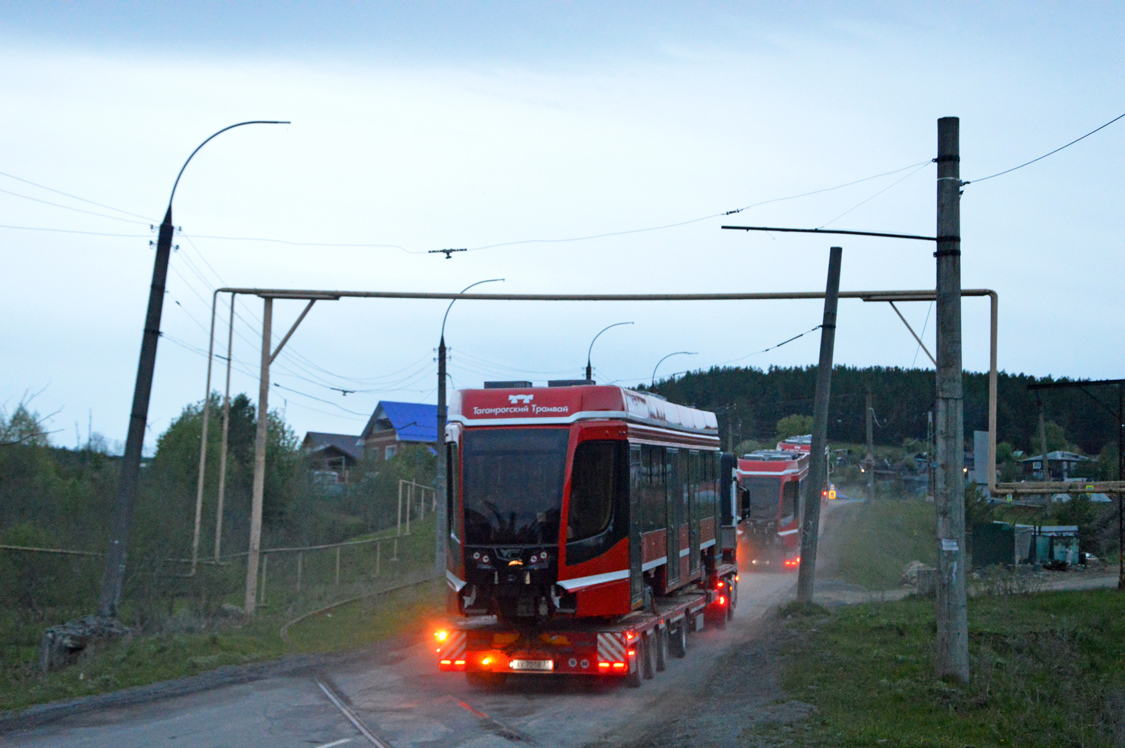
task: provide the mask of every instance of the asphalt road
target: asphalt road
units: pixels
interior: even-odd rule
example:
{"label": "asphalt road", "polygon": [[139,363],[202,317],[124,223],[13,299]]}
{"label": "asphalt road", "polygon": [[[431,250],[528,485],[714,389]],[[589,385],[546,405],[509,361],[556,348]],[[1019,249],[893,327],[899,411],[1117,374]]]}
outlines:
{"label": "asphalt road", "polygon": [[317,671],[282,676],[134,706],[114,707],[64,718],[46,726],[4,734],[0,743],[13,748],[149,748],[153,746],[191,746],[195,748],[319,748],[383,746],[390,748],[496,748],[520,744],[553,748],[572,748],[601,742],[608,736],[626,735],[660,719],[661,706],[688,690],[704,688],[708,674],[767,610],[793,597],[796,574],[742,574],[736,616],[724,629],[707,630],[691,635],[688,656],[681,661],[670,657],[667,670],[637,689],[596,681],[535,677],[513,678],[502,691],[484,692],[471,689],[461,674],[438,672],[429,636],[409,645],[392,647]]}

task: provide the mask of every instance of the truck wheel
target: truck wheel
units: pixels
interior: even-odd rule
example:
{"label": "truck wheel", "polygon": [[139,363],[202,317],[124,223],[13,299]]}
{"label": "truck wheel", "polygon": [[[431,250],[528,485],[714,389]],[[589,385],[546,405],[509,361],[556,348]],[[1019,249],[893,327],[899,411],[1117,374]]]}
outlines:
{"label": "truck wheel", "polygon": [[654,679],[656,670],[656,637],[655,632],[651,632],[644,635],[642,639],[644,643],[643,652],[643,675],[644,679]]}
{"label": "truck wheel", "polygon": [[685,658],[687,651],[687,618],[680,621],[670,632],[670,650],[673,656],[677,658]]}
{"label": "truck wheel", "polygon": [[728,579],[729,597],[729,603],[727,609],[727,616],[728,620],[733,619],[735,609],[737,605],[737,582],[734,581],[732,577]]}
{"label": "truck wheel", "polygon": [[669,646],[669,636],[667,627],[663,626],[656,630],[655,638],[656,644],[655,648],[656,654],[656,671],[661,672],[665,671],[667,662]]}
{"label": "truck wheel", "polygon": [[500,688],[506,683],[508,673],[502,673],[471,671],[466,671],[466,680],[470,687],[479,690],[495,690]]}
{"label": "truck wheel", "polygon": [[644,668],[645,652],[644,637],[637,639],[634,649],[635,653],[633,660],[634,669],[625,676],[625,681],[626,685],[632,688],[638,688],[642,685],[644,676],[643,672]]}

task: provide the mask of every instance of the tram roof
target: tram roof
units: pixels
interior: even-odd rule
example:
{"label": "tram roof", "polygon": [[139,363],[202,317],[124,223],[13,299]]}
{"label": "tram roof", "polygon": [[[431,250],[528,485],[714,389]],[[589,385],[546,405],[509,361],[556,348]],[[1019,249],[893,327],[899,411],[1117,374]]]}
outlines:
{"label": "tram roof", "polygon": [[448,420],[471,426],[568,424],[581,420],[600,419],[615,419],[693,433],[713,435],[718,434],[717,419],[714,413],[672,403],[650,394],[612,385],[582,385],[561,387],[527,387],[484,389],[468,389],[456,391],[451,399]]}

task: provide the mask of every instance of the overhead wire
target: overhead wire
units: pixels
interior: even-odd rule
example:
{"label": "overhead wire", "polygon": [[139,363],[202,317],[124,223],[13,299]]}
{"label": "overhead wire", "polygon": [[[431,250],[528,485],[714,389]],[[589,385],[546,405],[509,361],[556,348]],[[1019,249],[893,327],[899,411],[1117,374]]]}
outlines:
{"label": "overhead wire", "polygon": [[1044,159],[1069,147],[1092,135],[1122,119],[1125,118],[1125,112],[1109,121],[1080,137],[1043,155],[1019,165],[988,176],[972,180],[960,182],[962,187],[973,183],[977,183],[991,179],[1023,168]]}
{"label": "overhead wire", "polygon": [[147,223],[156,223],[152,219],[143,215],[135,213],[84,198],[53,188],[4,172],[0,172],[0,175],[35,187],[50,192],[102,208],[145,220]]}
{"label": "overhead wire", "polygon": [[821,328],[823,326],[819,324],[806,331],[791,337],[781,342],[761,350],[727,361],[715,364],[712,366],[724,366],[741,361],[754,356],[779,348],[805,336]]}
{"label": "overhead wire", "polygon": [[[928,321],[934,305],[934,301],[931,301],[927,309],[927,313],[921,333],[919,335],[920,338],[924,336],[928,325]],[[915,366],[918,354],[922,350],[922,345],[919,341],[912,362],[911,369]]]}
{"label": "overhead wire", "polygon": [[850,213],[896,186],[902,182],[910,178],[930,165],[930,162],[926,162],[913,171],[872,195],[819,227],[820,229],[824,228]]}
{"label": "overhead wire", "polygon": [[148,221],[141,221],[133,219],[115,216],[65,205],[0,188],[0,193],[6,194],[27,200],[84,214],[135,224],[152,226],[152,222]]}

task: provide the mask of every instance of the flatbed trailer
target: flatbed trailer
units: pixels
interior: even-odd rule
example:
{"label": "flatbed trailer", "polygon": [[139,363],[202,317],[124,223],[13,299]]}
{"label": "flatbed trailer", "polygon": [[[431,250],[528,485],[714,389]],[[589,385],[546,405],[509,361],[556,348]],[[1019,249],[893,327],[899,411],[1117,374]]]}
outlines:
{"label": "flatbed trailer", "polygon": [[688,633],[702,630],[707,623],[721,628],[732,615],[737,602],[737,567],[733,564],[723,564],[715,569],[705,589],[681,592],[670,596],[653,598],[648,608],[612,620],[556,618],[543,625],[518,625],[500,621],[493,616],[462,619],[437,633],[439,668],[444,671],[463,671],[471,684],[487,686],[501,685],[509,675],[580,675],[619,678],[635,688],[665,669],[668,656],[681,658],[686,655]]}

